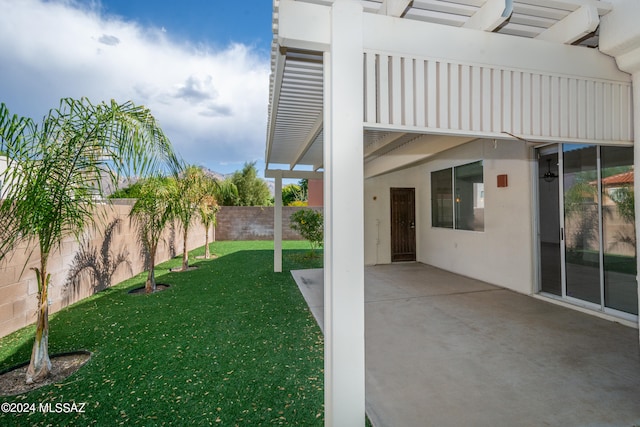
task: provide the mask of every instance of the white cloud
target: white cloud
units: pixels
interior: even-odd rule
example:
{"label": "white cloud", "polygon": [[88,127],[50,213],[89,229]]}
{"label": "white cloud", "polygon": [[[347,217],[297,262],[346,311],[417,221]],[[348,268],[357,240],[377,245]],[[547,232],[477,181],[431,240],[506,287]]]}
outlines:
{"label": "white cloud", "polygon": [[122,102],[130,100],[150,108],[186,162],[203,165],[226,172],[240,168],[243,162],[263,158],[268,95],[269,61],[249,46],[234,44],[219,50],[172,41],[163,28],[145,28],[136,23],[101,15],[98,9],[82,7],[72,1],[0,0],[0,102],[6,103],[11,112],[39,119],[63,97],[87,97],[95,102],[112,98]]}

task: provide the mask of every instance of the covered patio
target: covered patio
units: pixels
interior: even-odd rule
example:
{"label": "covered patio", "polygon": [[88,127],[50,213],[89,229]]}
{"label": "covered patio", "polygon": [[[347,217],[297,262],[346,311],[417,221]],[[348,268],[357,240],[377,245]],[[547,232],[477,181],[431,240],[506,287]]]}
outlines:
{"label": "covered patio", "polygon": [[[323,311],[325,330],[325,423],[329,426],[364,425],[365,383],[371,397],[371,364],[365,369],[365,354],[375,342],[369,315],[365,332],[365,311],[373,307],[365,293],[365,266],[413,260],[510,289],[438,297],[455,299],[493,297],[486,310],[500,304],[500,295],[514,292],[538,297],[545,293],[541,247],[549,230],[561,269],[568,270],[567,253],[599,264],[590,298],[575,293],[566,273],[559,293],[547,296],[573,302],[579,310],[590,306],[593,313],[638,326],[637,256],[630,257],[621,315],[612,311],[604,253],[614,242],[606,239],[601,217],[597,223],[597,246],[576,250],[565,242],[566,229],[560,197],[549,221],[539,184],[546,185],[539,164],[551,146],[559,156],[553,182],[562,196],[576,177],[591,173],[594,182],[604,178],[602,164],[608,148],[625,148],[625,168],[632,170],[640,157],[639,133],[640,115],[640,3],[633,0],[592,1],[588,0],[274,0],[271,86],[265,156],[267,177],[275,178],[274,271],[282,271],[280,193],[283,178],[323,177],[325,232],[324,236]],[[477,379],[462,390],[443,388],[441,406],[422,406],[421,417],[437,417],[441,407],[458,406],[505,368],[500,363],[487,372],[483,363],[488,359],[503,361],[512,354],[529,354],[524,372],[508,379],[514,391],[520,383],[535,384],[533,372],[545,374],[544,362],[535,370],[539,348],[563,347],[571,338],[539,342],[535,347],[520,349],[520,338],[541,327],[537,317],[531,324],[505,321],[497,328],[505,330],[514,342],[493,342],[487,334],[480,344],[487,345],[459,366],[474,366],[468,377]],[[408,344],[421,346],[441,355],[431,339],[423,340],[419,334],[437,323],[450,324],[475,315],[473,302],[466,313],[454,304],[448,314],[457,312],[458,318],[438,317],[439,309],[420,319],[415,336],[405,335]],[[588,387],[594,366],[547,405],[573,405]],[[572,150],[587,145],[595,160],[581,159],[578,176],[568,169]],[[637,358],[638,332],[634,330],[611,351],[625,351]],[[468,408],[498,412],[480,398],[463,404]],[[509,413],[512,395],[496,389],[494,394]],[[400,311],[379,326],[384,332],[406,315]],[[420,396],[425,393],[397,382],[397,392]],[[417,358],[406,366],[424,362],[423,348],[404,352]],[[520,396],[533,402],[546,388],[534,388]],[[594,342],[595,348],[577,346],[584,355],[597,354],[603,343]],[[465,351],[464,339],[450,344],[447,335],[440,337],[443,348],[455,344]],[[555,330],[567,331],[583,321],[555,324]],[[425,390],[457,381],[431,379]],[[565,385],[561,367],[553,381]],[[541,403],[533,413],[552,414]],[[632,238],[634,251],[640,232],[635,226]],[[635,199],[635,218],[639,218],[640,202]],[[594,411],[588,403],[581,418]],[[419,302],[404,294],[409,306]],[[620,365],[605,363],[604,371]],[[633,181],[634,191],[640,188],[640,180]],[[407,322],[419,318],[406,313]],[[477,337],[453,334],[474,341]]]}
{"label": "covered patio", "polygon": [[[365,267],[366,406],[368,416],[375,426],[578,426],[634,426],[640,424],[638,393],[640,389],[640,353],[635,329],[559,306],[548,302],[419,263],[405,263]],[[323,310],[323,270],[301,270],[292,273],[311,310],[322,326]]]}

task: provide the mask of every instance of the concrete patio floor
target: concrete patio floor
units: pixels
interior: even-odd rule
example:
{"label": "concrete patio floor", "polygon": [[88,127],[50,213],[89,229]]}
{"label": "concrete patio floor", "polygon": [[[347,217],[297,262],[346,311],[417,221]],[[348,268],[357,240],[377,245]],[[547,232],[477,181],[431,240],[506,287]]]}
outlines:
{"label": "concrete patio floor", "polygon": [[[640,426],[640,353],[637,330],[534,298],[418,263],[365,267],[366,408],[369,417],[375,427],[550,426]],[[319,269],[291,272],[311,310],[322,328],[323,308],[323,272]]]}

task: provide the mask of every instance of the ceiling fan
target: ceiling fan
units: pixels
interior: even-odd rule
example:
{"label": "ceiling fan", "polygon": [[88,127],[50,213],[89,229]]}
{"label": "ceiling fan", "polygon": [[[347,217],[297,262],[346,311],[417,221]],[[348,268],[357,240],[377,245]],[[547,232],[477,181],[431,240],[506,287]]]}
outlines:
{"label": "ceiling fan", "polygon": [[553,182],[557,177],[558,179],[558,175],[551,171],[551,163],[552,159],[547,159],[547,171],[545,172],[541,178],[545,180],[547,182]]}
{"label": "ceiling fan", "polygon": [[[551,159],[547,159],[547,171],[540,178],[544,179],[547,182],[552,182],[559,177],[557,174],[551,171]],[[525,142],[529,146],[533,146],[533,147],[541,145],[548,145],[550,142],[537,142],[529,141],[525,139],[506,131],[502,131],[501,133],[508,135],[518,140]]]}

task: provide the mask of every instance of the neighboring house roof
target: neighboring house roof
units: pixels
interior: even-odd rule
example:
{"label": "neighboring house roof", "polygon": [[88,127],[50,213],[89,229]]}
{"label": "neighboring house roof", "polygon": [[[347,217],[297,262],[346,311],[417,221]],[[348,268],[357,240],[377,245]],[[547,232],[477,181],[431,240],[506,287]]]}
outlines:
{"label": "neighboring house roof", "polygon": [[616,186],[629,185],[634,183],[634,171],[632,170],[630,171],[610,176],[602,179],[602,185],[607,186]]}

